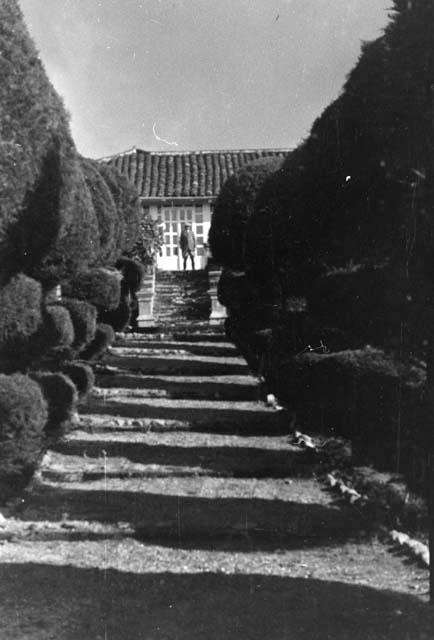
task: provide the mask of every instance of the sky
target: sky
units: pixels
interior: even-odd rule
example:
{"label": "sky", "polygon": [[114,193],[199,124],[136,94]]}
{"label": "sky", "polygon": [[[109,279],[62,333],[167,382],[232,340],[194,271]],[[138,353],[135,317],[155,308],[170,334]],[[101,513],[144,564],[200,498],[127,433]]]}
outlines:
{"label": "sky", "polygon": [[71,119],[71,128],[77,147],[83,155],[96,158],[108,156],[135,147],[156,151],[258,148],[292,148],[306,136],[314,120],[339,93],[348,73],[358,59],[361,42],[378,38],[387,22],[391,0],[20,0],[26,23],[39,51],[50,79],[63,98]]}

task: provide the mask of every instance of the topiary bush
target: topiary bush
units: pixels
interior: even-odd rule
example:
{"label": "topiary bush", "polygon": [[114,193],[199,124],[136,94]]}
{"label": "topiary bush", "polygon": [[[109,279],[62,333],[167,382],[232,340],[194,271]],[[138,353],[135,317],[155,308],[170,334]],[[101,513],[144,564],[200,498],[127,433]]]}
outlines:
{"label": "topiary bush", "polygon": [[248,224],[254,208],[256,198],[267,177],[272,173],[280,169],[283,161],[278,158],[261,158],[240,169],[225,182],[215,203],[209,235],[210,248],[214,259],[223,266],[236,270],[243,270],[245,266],[245,260]]}
{"label": "topiary bush", "polygon": [[126,257],[122,257],[117,260],[115,267],[121,272],[123,278],[122,287],[123,295],[134,294],[138,292],[142,284],[145,273],[145,266],[136,260]]}
{"label": "topiary bush", "polygon": [[117,208],[111,191],[106,181],[101,174],[101,163],[91,159],[81,158],[80,160],[86,183],[90,193],[98,224],[99,234],[99,255],[98,262],[104,265],[110,265],[114,264],[120,253],[121,248],[119,243],[119,239],[123,234],[124,221],[118,214]]}
{"label": "topiary bush", "polygon": [[98,168],[110,191],[114,200],[119,223],[116,247],[117,255],[121,255],[124,252],[128,253],[132,251],[136,243],[139,232],[139,227],[141,215],[140,206],[137,190],[116,168],[100,161]]}
{"label": "topiary bush", "polygon": [[87,302],[80,300],[66,298],[61,301],[60,306],[65,307],[68,311],[70,315],[74,329],[75,336],[72,348],[77,354],[87,345],[92,341],[95,335],[96,327],[97,311],[95,307]]}
{"label": "topiary bush", "polygon": [[32,340],[42,325],[42,292],[41,285],[34,280],[22,274],[18,274],[10,279],[0,290],[0,366],[3,371],[16,370],[26,366],[29,356],[29,348]]}
{"label": "topiary bush", "polygon": [[114,309],[119,305],[121,290],[121,276],[120,272],[116,270],[99,267],[94,269],[81,272],[76,275],[73,279],[63,283],[62,290],[64,297],[87,301],[96,307],[101,310],[110,310]]}
{"label": "topiary bush", "polygon": [[39,384],[41,388],[48,407],[48,419],[46,423],[44,431],[46,436],[51,440],[55,440],[65,434],[70,428],[73,416],[77,409],[78,397],[77,389],[71,379],[63,373],[41,372],[31,372],[30,377]]}
{"label": "topiary bush", "polygon": [[115,339],[115,333],[112,326],[104,323],[99,323],[97,326],[95,336],[93,340],[80,354],[83,359],[93,361],[99,359],[104,353],[110,345],[114,343]]}
{"label": "topiary bush", "polygon": [[54,90],[46,75],[37,51],[25,27],[17,0],[0,3],[0,39],[2,43],[2,63],[0,69],[0,103],[2,107],[2,133],[0,145],[0,226],[2,230],[0,241],[0,259],[6,276],[22,271],[48,285],[92,263],[97,256],[99,249],[98,229],[92,202],[79,165],[78,158],[69,130],[68,117],[61,100]]}
{"label": "topiary bush", "polygon": [[42,454],[44,437],[44,429],[48,416],[47,404],[38,384],[25,375],[17,374],[8,376],[0,374],[0,502],[2,503],[16,493],[22,490],[30,479]]}
{"label": "topiary bush", "polygon": [[[61,372],[71,379],[77,389],[79,400],[85,399],[95,384],[95,376],[91,367],[87,364],[83,362],[72,362],[64,364],[61,368]],[[97,336],[98,334],[98,328],[97,330]]]}
{"label": "topiary bush", "polygon": [[131,318],[131,308],[129,298],[123,298],[121,299],[120,303],[116,309],[109,311],[105,311],[99,314],[99,320],[101,323],[110,325],[115,331],[120,332],[124,331],[129,326]]}
{"label": "topiary bush", "polygon": [[32,338],[29,348],[29,355],[32,361],[43,358],[58,356],[60,359],[64,353],[68,352],[74,341],[75,337],[74,328],[69,311],[64,307],[57,304],[49,304],[43,309],[42,324],[38,331]]}

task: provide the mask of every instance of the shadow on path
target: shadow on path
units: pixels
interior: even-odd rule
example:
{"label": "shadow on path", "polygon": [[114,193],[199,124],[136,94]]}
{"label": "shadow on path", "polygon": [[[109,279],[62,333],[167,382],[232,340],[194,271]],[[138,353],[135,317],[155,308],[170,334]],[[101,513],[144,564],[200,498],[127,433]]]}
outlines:
{"label": "shadow on path", "polygon": [[[338,544],[345,540],[360,538],[360,530],[366,526],[357,516],[356,512],[326,505],[254,498],[217,497],[213,498],[134,491],[78,490],[60,487],[54,492],[49,485],[44,485],[38,493],[33,493],[28,504],[24,503],[23,510],[15,515],[24,519],[60,521],[66,513],[71,520],[90,520],[110,523],[127,522],[137,529],[141,538],[158,542],[164,540],[174,546],[189,547],[196,539],[201,548],[215,549],[214,540],[232,540],[235,547],[239,545],[237,538],[255,539],[253,545],[256,549],[273,545],[278,548],[303,548],[309,545]],[[162,484],[152,483],[159,488]]]}
{"label": "shadow on path", "polygon": [[183,574],[161,573],[138,574],[44,565],[7,565],[0,565],[0,613],[3,638],[10,640],[46,640],[51,637],[60,640],[237,640],[373,640],[427,640],[433,637],[433,619],[429,606],[410,596],[358,586],[312,579],[270,577],[259,575]]}
{"label": "shadow on path", "polygon": [[178,466],[185,467],[199,467],[221,475],[243,478],[253,477],[260,478],[311,477],[313,473],[311,457],[303,452],[298,451],[225,446],[211,447],[189,447],[162,445],[150,445],[134,442],[122,442],[110,441],[110,436],[99,441],[73,440],[57,444],[53,449],[64,454],[82,456],[84,451],[88,457],[101,458],[105,454],[110,457],[123,457],[135,463]]}

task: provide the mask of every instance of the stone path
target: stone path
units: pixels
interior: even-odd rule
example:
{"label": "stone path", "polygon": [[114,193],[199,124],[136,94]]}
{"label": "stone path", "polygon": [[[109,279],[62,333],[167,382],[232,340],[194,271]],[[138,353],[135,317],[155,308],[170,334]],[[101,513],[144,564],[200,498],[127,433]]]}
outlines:
{"label": "stone path", "polygon": [[432,638],[432,620],[422,597],[414,597],[427,589],[427,573],[391,554],[374,536],[355,509],[337,504],[313,475],[306,453],[292,443],[290,417],[263,404],[260,385],[219,327],[210,328],[199,313],[195,320],[183,318],[179,305],[176,322],[171,316],[159,334],[121,336],[97,373],[97,388],[81,411],[77,429],[46,454],[33,485],[0,535],[3,540],[0,550],[0,638],[42,640],[230,639],[310,639]]}

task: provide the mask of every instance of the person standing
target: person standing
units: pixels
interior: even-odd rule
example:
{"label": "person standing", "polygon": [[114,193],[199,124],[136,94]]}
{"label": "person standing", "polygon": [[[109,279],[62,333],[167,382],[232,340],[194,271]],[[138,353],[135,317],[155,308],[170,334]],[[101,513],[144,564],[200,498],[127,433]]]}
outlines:
{"label": "person standing", "polygon": [[186,270],[188,257],[191,259],[192,270],[195,270],[195,262],[194,258],[195,256],[196,240],[194,235],[189,224],[185,224],[182,232],[180,238],[180,246],[183,258],[183,269]]}

